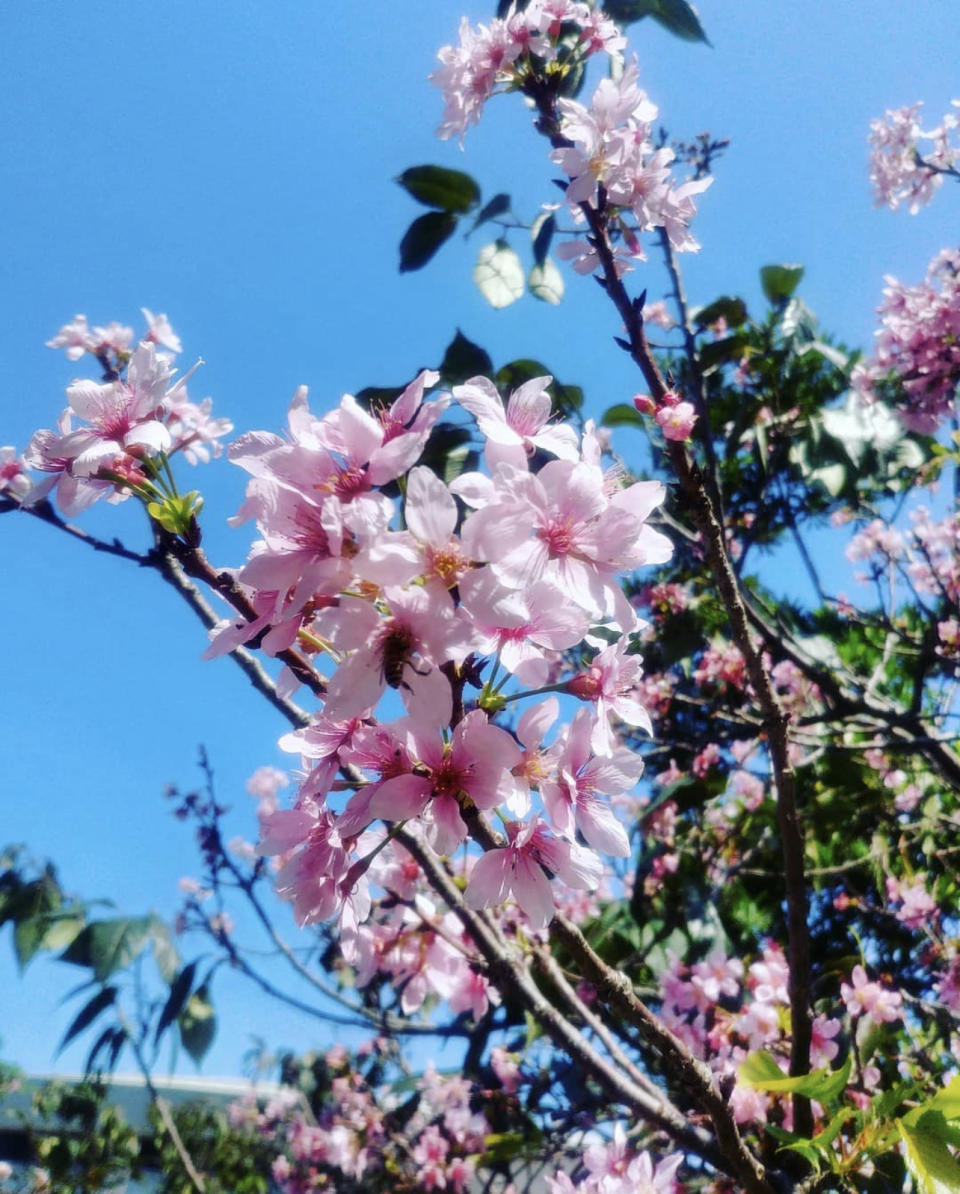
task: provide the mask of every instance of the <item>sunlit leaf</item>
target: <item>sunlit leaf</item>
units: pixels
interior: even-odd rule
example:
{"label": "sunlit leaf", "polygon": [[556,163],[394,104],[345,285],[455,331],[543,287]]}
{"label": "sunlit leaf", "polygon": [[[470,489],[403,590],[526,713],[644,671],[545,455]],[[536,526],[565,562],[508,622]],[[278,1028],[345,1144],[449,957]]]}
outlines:
{"label": "sunlit leaf", "polygon": [[542,265],[534,265],[531,269],[528,279],[528,287],[533,296],[552,305],[560,305],[564,292],[564,284],[562,275],[556,265],[550,258],[546,258]]}
{"label": "sunlit leaf", "polygon": [[499,241],[481,247],[473,273],[473,279],[484,298],[496,309],[501,309],[512,304],[523,295],[525,287],[524,271],[520,259],[514,250],[504,241]]}

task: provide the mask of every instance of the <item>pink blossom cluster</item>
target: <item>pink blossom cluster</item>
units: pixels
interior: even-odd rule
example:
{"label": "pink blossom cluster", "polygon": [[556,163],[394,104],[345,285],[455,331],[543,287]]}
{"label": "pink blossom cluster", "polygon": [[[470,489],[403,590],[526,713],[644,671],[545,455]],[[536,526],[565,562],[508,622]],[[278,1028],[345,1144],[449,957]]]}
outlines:
{"label": "pink blossom cluster", "polygon": [[[583,219],[581,204],[597,205],[601,186],[607,205],[633,217],[629,226],[621,219],[629,256],[641,259],[645,256],[637,234],[663,227],[676,251],[695,251],[700,247],[688,229],[695,212],[694,198],[713,183],[709,176],[676,185],[670,176],[675,154],[671,148],[653,145],[653,124],[659,111],[639,86],[636,61],[625,69],[618,80],[602,79],[587,107],[572,99],[558,100],[562,135],[569,144],[553,151],[551,158],[570,178],[564,196],[576,219]],[[590,272],[597,264],[594,248],[587,242],[574,241],[564,247],[563,256],[575,257],[577,272]],[[678,397],[676,403],[663,403],[674,411],[671,428],[682,421],[675,408],[682,405]],[[694,416],[691,408],[684,421],[692,426]],[[689,426],[684,435],[667,433],[669,438],[687,438]]]}
{"label": "pink blossom cluster", "polygon": [[679,442],[683,442],[689,439],[697,419],[693,404],[683,400],[679,393],[669,389],[658,404],[649,395],[639,394],[634,397],[634,406],[640,413],[652,415],[666,439]]}
{"label": "pink blossom cluster", "polygon": [[[36,431],[20,462],[12,459],[12,449],[3,449],[0,458],[0,492],[10,493],[27,506],[55,494],[61,511],[71,517],[102,497],[117,501],[136,491],[146,494],[155,471],[151,461],[181,452],[193,465],[221,452],[220,438],[233,429],[228,419],[212,418],[210,398],[197,405],[188,398],[186,382],[193,370],[174,383],[172,361],[181,344],[165,315],[155,316],[144,308],[149,330],[133,349],[133,330],[116,323],[90,329],[82,314],[60,330],[47,346],[64,348],[70,361],[90,352],[104,368],[104,380],[77,379],[67,389],[68,403],[55,428]],[[47,474],[44,479],[24,484],[26,468]]]}
{"label": "pink blossom cluster", "polygon": [[672,1153],[655,1162],[647,1150],[638,1151],[630,1144],[622,1125],[618,1123],[614,1128],[612,1139],[598,1139],[587,1145],[582,1154],[582,1177],[576,1183],[566,1171],[560,1170],[546,1180],[551,1194],[672,1194],[680,1194],[683,1188],[675,1175],[685,1158],[682,1153]]}
{"label": "pink blossom cluster", "polygon": [[916,214],[920,207],[928,203],[943,180],[943,172],[960,164],[960,143],[950,142],[960,127],[960,100],[952,100],[951,105],[956,111],[945,114],[937,127],[927,132],[922,130],[919,122],[921,103],[886,111],[883,117],[871,122],[869,139],[870,149],[870,181],[874,191],[874,204],[895,210],[903,203],[908,203],[911,214]]}
{"label": "pink blossom cluster", "polygon": [[[448,484],[417,461],[451,396],[427,394],[437,375],[424,372],[389,406],[367,412],[349,394],[323,418],[310,413],[305,390],[298,391],[290,408],[287,437],[253,431],[232,445],[228,456],[251,475],[239,521],[255,518],[260,536],[236,578],[258,616],[225,623],[215,632],[210,653],[224,652],[256,636],[269,654],[293,645],[330,669],[319,714],[282,744],[301,756],[304,773],[294,808],[270,810],[261,817],[261,853],[279,856],[278,887],[302,924],[340,915],[345,954],[365,978],[386,970],[400,984],[409,1011],[432,989],[480,1014],[488,996],[456,927],[403,879],[410,861],[389,838],[389,827],[401,822],[444,855],[453,856],[468,838],[466,812],[501,812],[505,840],[465,866],[470,871],[464,899],[476,909],[514,900],[534,928],[543,928],[554,914],[554,882],[579,890],[595,890],[604,872],[599,854],[627,857],[629,838],[612,805],[635,785],[643,766],[638,755],[617,743],[618,724],[650,730],[649,715],[638,698],[643,669],[630,644],[638,620],[618,581],[623,573],[670,558],[671,543],[647,522],[665,494],[659,482],[624,483],[620,470],[604,467],[599,443],[589,423],[582,437],[551,421],[547,376],[524,384],[504,403],[491,382],[481,376],[453,389],[453,399],[477,419],[491,473],[467,473]],[[494,721],[512,701],[543,685],[574,695],[583,707],[560,729],[555,697],[526,709],[512,731]],[[377,889],[401,895],[384,916],[373,912]],[[579,666],[564,662],[564,651],[586,644]],[[341,809],[327,798],[345,787],[354,789]],[[383,490],[396,481],[403,491],[402,505]],[[374,719],[383,702],[388,720]]]}
{"label": "pink blossom cluster", "polygon": [[874,356],[858,363],[851,374],[851,388],[865,402],[875,402],[884,383],[894,380],[902,387],[903,397],[899,412],[908,429],[933,434],[943,419],[956,411],[956,387],[960,379],[960,250],[944,249],[931,261],[924,283],[909,287],[890,276],[885,277],[884,301],[878,309],[880,324]]}
{"label": "pink blossom cluster", "polygon": [[[906,578],[917,594],[946,600],[954,606],[960,605],[960,515],[954,513],[938,521],[933,520],[927,507],[919,507],[911,513],[911,525],[900,530],[879,519],[874,519],[854,535],[847,547],[847,558],[852,561],[872,560],[877,568],[884,570],[894,569]],[[943,633],[948,647],[950,640],[950,626],[945,623]]]}
{"label": "pink blossom cluster", "polygon": [[897,992],[891,991],[877,982],[870,981],[863,966],[858,964],[852,971],[850,983],[841,983],[841,995],[851,1016],[868,1015],[878,1025],[902,1019],[902,996]]}
{"label": "pink blossom cluster", "polygon": [[332,1079],[317,1119],[307,1113],[302,1095],[293,1090],[282,1092],[262,1106],[253,1094],[232,1104],[228,1112],[233,1127],[262,1137],[278,1150],[271,1173],[283,1194],[302,1194],[320,1188],[336,1189],[343,1179],[359,1183],[388,1167],[416,1181],[419,1190],[445,1190],[460,1194],[468,1188],[490,1128],[482,1112],[471,1109],[478,1096],[476,1084],[458,1076],[442,1076],[430,1065],[420,1080],[417,1107],[404,1126],[404,1147],[399,1151],[386,1119],[402,1100],[388,1085],[372,1089],[343,1046],[336,1046],[325,1055],[326,1068]]}
{"label": "pink blossom cluster", "polygon": [[740,650],[733,644],[718,642],[709,645],[703,652],[693,675],[694,683],[713,689],[724,691],[731,689],[744,692],[748,686],[746,670],[746,662]]}
{"label": "pink blossom cluster", "polygon": [[[789,969],[780,946],[771,943],[747,968],[738,958],[729,958],[719,945],[702,961],[689,966],[671,955],[670,964],[662,976],[661,1018],[683,1040],[695,1055],[706,1061],[720,1080],[733,1081],[739,1066],[749,1053],[766,1048],[787,1060],[789,1035]],[[738,1122],[765,1122],[773,1102],[769,1095],[742,1084],[735,1085],[730,1101]],[[829,1064],[837,1055],[840,1047],[834,1039],[840,1031],[840,1021],[819,1014],[814,1019],[810,1061],[813,1067]]]}
{"label": "pink blossom cluster", "polygon": [[883,785],[894,793],[894,804],[898,812],[909,813],[915,809],[925,795],[925,787],[916,779],[911,777],[901,768],[894,766],[889,757],[884,751],[874,746],[864,750],[864,761],[874,770],[879,772]]}
{"label": "pink blossom cluster", "polygon": [[479,120],[485,101],[498,90],[514,90],[520,87],[538,59],[538,67],[556,60],[561,47],[581,62],[596,53],[604,52],[613,57],[618,57],[627,43],[617,26],[599,10],[577,0],[534,0],[519,12],[514,4],[504,17],[473,28],[465,16],[461,21],[458,46],[446,45],[437,53],[442,66],[430,78],[444,92],[445,112],[437,134],[444,140],[456,135],[462,140],[467,129]]}

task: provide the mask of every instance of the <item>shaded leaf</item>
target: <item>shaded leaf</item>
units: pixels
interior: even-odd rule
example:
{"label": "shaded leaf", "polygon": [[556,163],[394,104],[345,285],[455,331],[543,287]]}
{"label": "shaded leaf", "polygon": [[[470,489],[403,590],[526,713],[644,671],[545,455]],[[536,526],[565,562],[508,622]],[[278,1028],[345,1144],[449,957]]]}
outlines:
{"label": "shaded leaf", "polygon": [[480,202],[480,188],[471,176],[463,172],[434,165],[422,165],[406,169],[395,181],[416,200],[426,206],[436,208],[449,213],[464,213]]}
{"label": "shaded leaf", "polygon": [[203,984],[193,994],[178,1019],[181,1041],[190,1058],[198,1065],[210,1047],[216,1034],[216,1019],[207,984]]}
{"label": "shaded leaf", "polygon": [[539,216],[531,228],[531,234],[534,258],[537,265],[543,265],[547,258],[554,233],[556,224],[555,216],[551,213],[544,213]]}
{"label": "shaded leaf", "polygon": [[454,338],[447,347],[439,371],[445,384],[450,385],[459,384],[475,376],[481,375],[490,376],[493,370],[492,360],[485,350],[471,341],[458,329]]}
{"label": "shaded leaf", "polygon": [[101,1013],[115,1003],[117,991],[113,986],[107,986],[98,991],[79,1012],[69,1026],[57,1049],[57,1054],[61,1053],[68,1044],[98,1018]]}
{"label": "shaded leaf", "polygon": [[192,990],[198,962],[197,959],[183,968],[177,975],[171,987],[170,994],[159,1018],[154,1037],[155,1043],[159,1042],[162,1035],[182,1013]]}
{"label": "shaded leaf", "polygon": [[409,272],[422,268],[435,254],[444,242],[451,236],[457,225],[457,216],[445,211],[433,211],[425,214],[414,220],[405,233],[400,244],[400,272]]}
{"label": "shaded leaf", "polygon": [[511,200],[509,195],[505,193],[498,193],[481,208],[476,217],[471,228],[471,232],[484,223],[494,219],[510,210]]}
{"label": "shaded leaf", "polygon": [[[122,1027],[112,1026],[104,1030],[95,1042],[88,1054],[83,1071],[88,1075],[99,1069],[109,1071],[113,1071],[121,1048],[126,1039],[126,1033]],[[107,1052],[107,1060],[104,1066],[98,1066],[100,1055]]]}
{"label": "shaded leaf", "polygon": [[140,954],[150,941],[152,927],[150,918],[140,917],[100,921],[87,925],[60,956],[61,960],[92,968],[96,980],[103,982],[114,972],[127,966]]}
{"label": "shaded leaf", "polygon": [[675,36],[685,40],[709,42],[695,9],[685,0],[605,0],[604,11],[622,26],[650,16]]}
{"label": "shaded leaf", "polygon": [[522,296],[525,288],[524,271],[518,255],[504,240],[499,241],[481,247],[473,273],[473,279],[484,298],[497,310],[510,305]]}
{"label": "shaded leaf", "polygon": [[710,326],[722,317],[732,329],[738,327],[747,321],[747,309],[743,300],[736,297],[722,296],[709,304],[695,311],[693,316],[695,324],[702,328]]}

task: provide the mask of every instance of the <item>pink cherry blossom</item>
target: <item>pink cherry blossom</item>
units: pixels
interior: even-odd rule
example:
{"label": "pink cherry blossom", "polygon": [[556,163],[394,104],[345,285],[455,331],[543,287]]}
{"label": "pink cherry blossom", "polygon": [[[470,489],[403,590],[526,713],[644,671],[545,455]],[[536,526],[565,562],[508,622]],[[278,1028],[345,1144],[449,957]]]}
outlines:
{"label": "pink cherry blossom", "polygon": [[590,846],[599,851],[617,857],[628,857],[630,852],[629,840],[625,829],[603,796],[619,796],[633,787],[642,771],[643,762],[640,756],[623,747],[611,750],[604,756],[595,756],[591,750],[592,720],[587,710],[581,708],[554,747],[550,756],[554,769],[551,777],[543,780],[540,791],[552,825],[558,833],[571,839],[575,838],[575,829],[579,829]]}
{"label": "pink cherry blossom", "polygon": [[551,400],[546,388],[553,379],[548,376],[534,378],[514,390],[505,406],[495,386],[486,377],[478,376],[453,389],[453,398],[476,418],[480,430],[487,440],[486,459],[492,470],[502,461],[526,469],[528,459],[538,448],[562,459],[576,461],[579,456],[577,437],[572,427],[564,423],[550,424]]}
{"label": "pink cherry blossom", "polygon": [[575,843],[552,837],[539,819],[535,818],[524,824],[509,820],[506,825],[509,845],[488,851],[475,862],[464,896],[465,902],[472,908],[495,907],[512,895],[535,929],[545,928],[554,915],[555,905],[550,883],[544,868],[575,889],[593,889],[599,884],[603,868],[596,855]]}
{"label": "pink cherry blossom", "polygon": [[841,984],[841,996],[846,1004],[848,1013],[852,1016],[868,1014],[877,1025],[902,1019],[902,998],[899,993],[887,990],[878,983],[869,981],[863,965],[856,965],[852,972],[850,985],[845,982]]}

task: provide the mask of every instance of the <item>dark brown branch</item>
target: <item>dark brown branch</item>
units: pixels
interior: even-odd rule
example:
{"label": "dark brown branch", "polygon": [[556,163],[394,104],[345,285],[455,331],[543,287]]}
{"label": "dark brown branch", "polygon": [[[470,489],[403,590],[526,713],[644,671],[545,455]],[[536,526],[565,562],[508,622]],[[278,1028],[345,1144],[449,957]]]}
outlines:
{"label": "dark brown branch", "polygon": [[[464,902],[459,888],[441,860],[430,847],[403,828],[394,832],[396,838],[417,860],[431,886],[444,900],[466,929],[484,961],[486,972],[496,986],[517,996],[550,1039],[603,1088],[607,1096],[665,1133],[680,1145],[735,1177],[741,1177],[708,1134],[690,1123],[661,1096],[655,1097],[606,1059],[545,996],[533,980],[526,965],[489,917],[468,907]],[[773,1187],[763,1180],[745,1187],[753,1194],[773,1194]]]}
{"label": "dark brown branch", "polygon": [[[158,539],[153,549],[147,553],[139,553],[126,547],[117,539],[105,542],[62,519],[49,501],[45,500],[25,508],[9,500],[0,500],[0,514],[17,509],[61,531],[95,551],[113,555],[147,568],[154,568],[165,581],[178,591],[208,629],[217,625],[220,620],[200,591],[188,578],[176,554]],[[230,653],[233,660],[248,677],[253,685],[286,719],[295,728],[302,728],[309,724],[309,715],[293,701],[279,693],[275,682],[264,667],[249,650],[241,646]]]}

